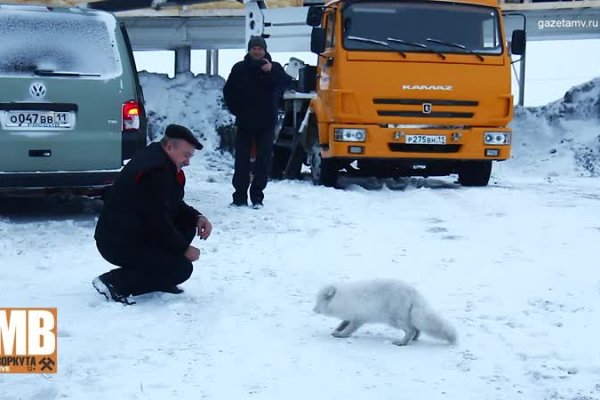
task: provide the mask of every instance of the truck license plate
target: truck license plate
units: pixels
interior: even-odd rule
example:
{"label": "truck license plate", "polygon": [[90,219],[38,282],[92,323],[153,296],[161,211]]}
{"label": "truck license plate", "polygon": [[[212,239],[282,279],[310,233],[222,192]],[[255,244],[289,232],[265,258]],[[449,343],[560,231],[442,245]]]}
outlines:
{"label": "truck license plate", "polygon": [[446,144],[446,136],[442,135],[405,135],[405,143],[408,144],[442,145]]}

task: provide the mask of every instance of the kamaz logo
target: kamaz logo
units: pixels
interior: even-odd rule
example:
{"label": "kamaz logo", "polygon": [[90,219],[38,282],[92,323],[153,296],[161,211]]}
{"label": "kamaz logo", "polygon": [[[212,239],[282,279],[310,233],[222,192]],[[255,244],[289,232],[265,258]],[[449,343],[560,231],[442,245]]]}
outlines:
{"label": "kamaz logo", "polygon": [[451,91],[453,90],[453,86],[449,85],[403,85],[402,88],[404,90],[421,90],[440,91]]}

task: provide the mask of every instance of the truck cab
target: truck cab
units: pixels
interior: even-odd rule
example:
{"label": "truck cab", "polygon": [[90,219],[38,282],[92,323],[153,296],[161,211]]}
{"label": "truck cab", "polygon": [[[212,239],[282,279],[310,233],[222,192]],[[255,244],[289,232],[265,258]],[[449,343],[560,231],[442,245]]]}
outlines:
{"label": "truck cab", "polygon": [[[510,158],[512,132],[508,126],[512,118],[513,98],[511,91],[511,54],[523,54],[525,44],[524,31],[514,31],[510,46],[506,40],[501,11],[494,0],[430,1],[405,1],[345,0],[310,6],[307,12],[306,23],[312,27],[310,42],[311,50],[319,55],[314,80],[314,96],[306,103],[305,114],[286,119],[302,122],[292,127],[284,123],[282,128],[294,133],[288,157],[277,157],[277,142],[275,159],[289,176],[299,173],[300,159],[310,165],[314,183],[335,186],[339,172],[385,177],[404,176],[439,176],[457,173],[461,184],[467,186],[484,186],[488,184],[493,162]],[[304,108],[287,104],[287,110],[303,113]],[[290,143],[290,138],[284,134],[278,136]],[[298,85],[306,88],[311,83]]]}

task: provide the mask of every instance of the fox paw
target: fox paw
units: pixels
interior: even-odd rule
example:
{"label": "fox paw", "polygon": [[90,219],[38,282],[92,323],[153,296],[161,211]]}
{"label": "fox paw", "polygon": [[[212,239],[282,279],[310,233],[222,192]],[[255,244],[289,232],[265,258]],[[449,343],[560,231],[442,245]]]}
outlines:
{"label": "fox paw", "polygon": [[331,335],[338,338],[346,338],[350,336],[349,334],[335,330],[336,331],[333,331]]}

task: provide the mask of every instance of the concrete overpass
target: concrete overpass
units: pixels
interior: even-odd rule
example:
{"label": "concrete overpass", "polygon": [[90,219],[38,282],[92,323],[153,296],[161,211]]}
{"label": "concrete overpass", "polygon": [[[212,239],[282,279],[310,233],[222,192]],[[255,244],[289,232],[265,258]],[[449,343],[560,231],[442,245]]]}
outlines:
{"label": "concrete overpass", "polygon": [[206,50],[206,73],[214,75],[218,74],[219,49],[240,49],[245,47],[245,18],[243,10],[234,10],[209,11],[201,10],[170,10],[166,12],[146,10],[116,13],[118,19],[125,23],[134,51],[145,51],[170,50],[175,51],[175,74],[191,71],[191,50]]}
{"label": "concrete overpass", "polygon": [[245,17],[243,9],[212,10],[196,10],[175,9],[162,11],[143,10],[114,13],[126,25],[134,50],[171,50],[183,47],[189,47],[194,50],[227,49],[237,49],[245,47]]}

